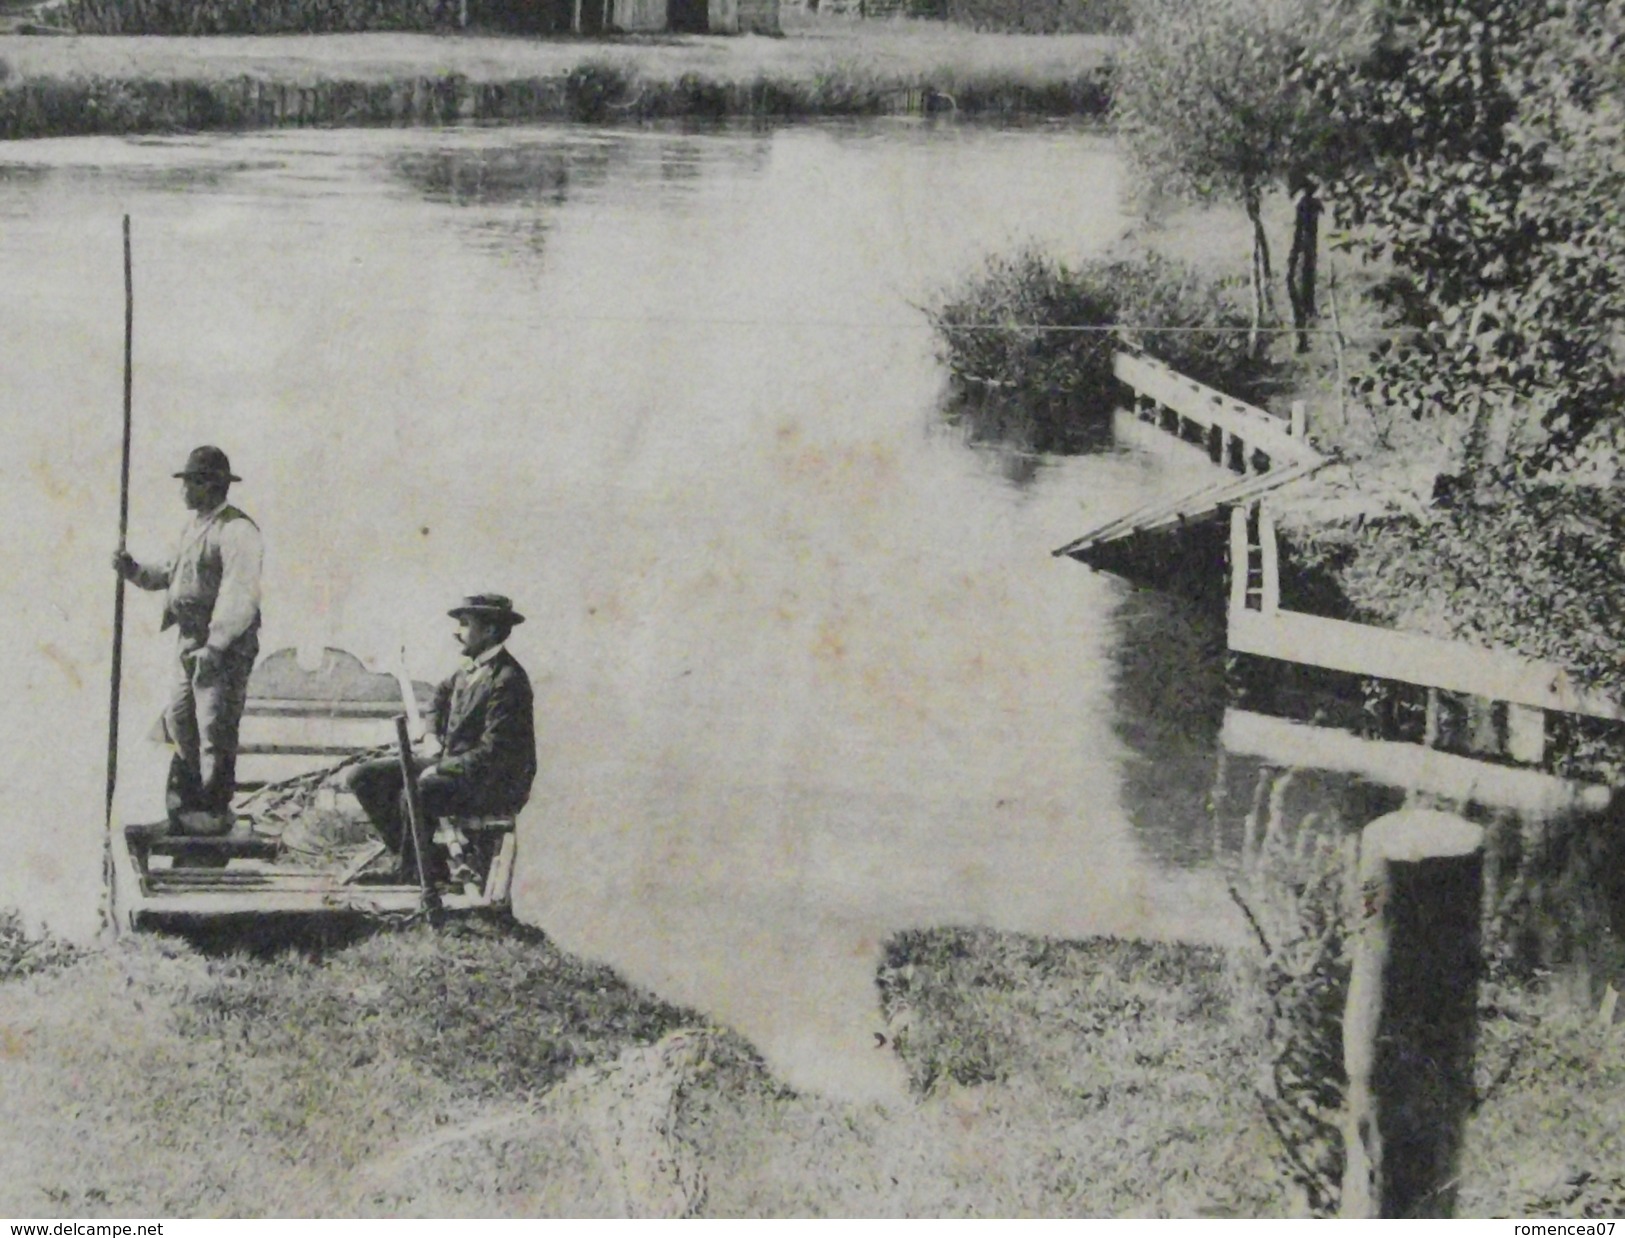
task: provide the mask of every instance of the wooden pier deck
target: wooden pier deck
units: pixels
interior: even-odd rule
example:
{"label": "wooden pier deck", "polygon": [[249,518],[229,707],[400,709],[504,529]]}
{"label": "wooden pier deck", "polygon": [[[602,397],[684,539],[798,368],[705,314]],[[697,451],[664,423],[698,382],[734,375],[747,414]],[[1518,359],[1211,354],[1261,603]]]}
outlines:
{"label": "wooden pier deck", "polygon": [[1308,476],[1330,462],[1304,438],[1301,405],[1291,423],[1189,378],[1141,350],[1124,347],[1114,357],[1114,374],[1132,393],[1132,415],[1183,442],[1206,451],[1212,470],[1201,484],[1099,523],[1051,553],[1091,562],[1091,552],[1110,543],[1163,528],[1213,517],[1226,509],[1248,504],[1292,481]]}

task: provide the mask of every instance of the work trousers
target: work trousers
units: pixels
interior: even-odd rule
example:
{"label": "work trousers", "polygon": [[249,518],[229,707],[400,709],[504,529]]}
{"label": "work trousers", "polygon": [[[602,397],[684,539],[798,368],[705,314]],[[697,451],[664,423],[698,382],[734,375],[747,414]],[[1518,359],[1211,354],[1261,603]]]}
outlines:
{"label": "work trousers", "polygon": [[173,748],[167,798],[171,820],[186,812],[205,812],[223,821],[233,799],[240,725],[247,697],[249,679],[258,651],[258,632],[250,631],[227,647],[210,684],[199,685],[188,655],[198,647],[197,640],[179,637],[164,720],[165,730]]}
{"label": "work trousers", "polygon": [[[402,773],[398,757],[387,757],[362,763],[349,770],[347,784],[386,844],[408,866],[412,861]],[[417,779],[420,803],[426,816],[432,818],[454,815],[479,815],[507,811],[509,806],[494,802],[484,788],[458,778],[429,773]],[[425,833],[433,834],[434,820],[425,822]],[[415,769],[421,770],[426,763],[415,760]]]}

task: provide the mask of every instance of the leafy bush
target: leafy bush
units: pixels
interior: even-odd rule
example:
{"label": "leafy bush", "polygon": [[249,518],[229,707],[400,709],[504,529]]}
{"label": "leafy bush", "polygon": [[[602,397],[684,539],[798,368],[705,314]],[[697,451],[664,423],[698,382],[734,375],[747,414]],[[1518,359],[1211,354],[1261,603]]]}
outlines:
{"label": "leafy bush", "polygon": [[1120,399],[1111,359],[1122,341],[1113,334],[1116,328],[1185,373],[1238,398],[1260,402],[1269,391],[1274,367],[1247,349],[1248,312],[1234,283],[1211,280],[1176,262],[1155,256],[1091,260],[1074,270],[1030,247],[1010,256],[995,256],[963,286],[927,309],[940,337],[938,352],[959,388],[949,418],[966,423],[976,439],[1008,441],[1036,451],[1077,451],[1094,440],[1093,430]]}
{"label": "leafy bush", "polygon": [[1621,657],[1616,617],[1625,609],[1625,578],[1618,569],[1625,542],[1625,506],[1603,489],[1584,487],[1508,487],[1474,501],[1430,511],[1426,519],[1363,529],[1341,580],[1352,604],[1366,615],[1447,636],[1498,645],[1571,668],[1583,682],[1616,691],[1625,690],[1625,663]]}
{"label": "leafy bush", "polygon": [[627,73],[619,66],[607,61],[594,60],[581,63],[570,70],[564,84],[571,117],[581,121],[601,121],[612,107],[624,102],[630,90],[630,83]]}

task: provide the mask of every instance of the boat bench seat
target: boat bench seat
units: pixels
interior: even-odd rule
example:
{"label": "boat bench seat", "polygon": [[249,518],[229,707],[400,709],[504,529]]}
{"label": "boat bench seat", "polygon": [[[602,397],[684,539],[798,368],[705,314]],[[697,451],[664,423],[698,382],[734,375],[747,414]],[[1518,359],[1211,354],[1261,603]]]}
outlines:
{"label": "boat bench seat", "polygon": [[151,855],[164,855],[174,857],[212,857],[273,859],[279,852],[281,843],[276,839],[246,834],[232,834],[209,836],[169,834],[153,837],[149,826],[126,826],[126,836],[131,846]]}

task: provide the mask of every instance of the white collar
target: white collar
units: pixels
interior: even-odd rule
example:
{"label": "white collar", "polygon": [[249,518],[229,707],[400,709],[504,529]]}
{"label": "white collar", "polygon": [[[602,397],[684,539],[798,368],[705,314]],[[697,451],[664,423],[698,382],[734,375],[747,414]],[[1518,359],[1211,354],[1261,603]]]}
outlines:
{"label": "white collar", "polygon": [[488,665],[505,650],[505,644],[500,642],[475,657],[463,659],[463,668],[471,672]]}

